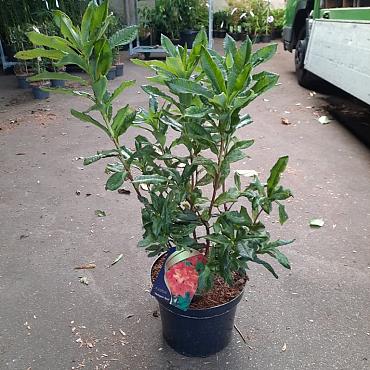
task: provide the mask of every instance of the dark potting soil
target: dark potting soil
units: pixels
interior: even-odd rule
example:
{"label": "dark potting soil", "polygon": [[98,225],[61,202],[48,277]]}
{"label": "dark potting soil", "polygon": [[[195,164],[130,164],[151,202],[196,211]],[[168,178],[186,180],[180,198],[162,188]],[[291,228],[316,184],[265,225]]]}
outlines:
{"label": "dark potting soil", "polygon": [[[227,303],[238,296],[243,290],[249,278],[238,273],[233,273],[234,284],[230,286],[219,276],[215,276],[212,289],[204,294],[200,296],[195,296],[191,302],[190,309],[201,309],[210,308]],[[152,268],[151,274],[151,278],[152,282],[156,279],[162,267],[165,260],[165,255],[164,255],[156,261]]]}

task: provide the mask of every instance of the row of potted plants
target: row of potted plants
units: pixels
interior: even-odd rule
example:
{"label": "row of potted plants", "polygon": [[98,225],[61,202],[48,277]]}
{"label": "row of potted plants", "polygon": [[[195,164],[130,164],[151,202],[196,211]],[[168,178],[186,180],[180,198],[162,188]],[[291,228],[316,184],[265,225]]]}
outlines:
{"label": "row of potted plants", "polygon": [[267,42],[273,39],[281,37],[282,28],[283,28],[285,9],[274,9],[270,7],[270,2],[263,0],[240,0],[238,1],[230,1],[228,9],[218,11],[214,13],[214,36],[222,38],[228,33],[236,40],[244,40],[248,34],[255,42],[263,41]]}
{"label": "row of potted plants", "polygon": [[[48,81],[37,81],[33,79],[33,75],[38,75],[49,72],[58,72],[62,78],[66,68],[64,67],[56,67],[50,60],[41,56],[35,59],[23,61],[16,58],[17,63],[14,67],[14,73],[17,79],[18,87],[22,89],[32,89],[32,93],[35,99],[46,99],[50,96],[46,88],[65,87],[65,80],[55,78]],[[18,52],[22,52],[30,48],[38,42],[42,34],[48,36],[53,35],[55,42],[58,42],[57,37],[60,37],[60,33],[54,22],[50,18],[46,18],[44,22],[37,26],[29,24],[18,25],[14,27],[9,27],[7,31],[8,37],[11,47],[11,51],[13,55]],[[107,74],[107,79],[111,80],[124,75],[124,64],[121,60],[119,47],[113,48],[113,61],[112,66]],[[122,28],[120,21],[114,15],[110,15],[111,21],[107,31],[107,36],[112,35]],[[75,71],[82,71],[79,67],[75,65],[68,68]],[[34,32],[32,37],[26,37],[30,32]]]}
{"label": "row of potted plants", "polygon": [[[196,356],[205,356],[223,349],[230,340],[236,307],[241,298],[247,280],[246,272],[254,263],[263,266],[278,278],[270,260],[277,260],[284,268],[291,268],[287,258],[279,249],[294,240],[272,239],[263,220],[263,216],[276,217],[282,225],[289,219],[283,202],[292,196],[291,191],[280,184],[281,177],[288,163],[288,156],[281,156],[271,169],[267,180],[261,180],[256,171],[233,166],[247,156],[246,150],[252,146],[254,140],[238,137],[239,129],[252,123],[252,118],[243,110],[256,98],[277,84],[278,74],[254,69],[276,53],[276,43],[252,52],[252,43],[248,37],[238,48],[234,39],[226,35],[223,55],[209,48],[205,31],[200,31],[190,52],[180,45],[175,45],[163,34],[160,41],[169,56],[163,61],[134,61],[139,65],[149,69],[154,75],[150,81],[158,85],[145,85],[141,87],[148,95],[148,107],[137,110],[127,104],[117,107],[117,99],[126,88],[134,85],[136,81],[124,81],[113,91],[108,90],[107,75],[112,65],[114,48],[129,42],[136,37],[136,27],[130,27],[117,32],[108,38],[105,31],[109,23],[108,0],[99,5],[93,0],[89,5],[80,26],[73,25],[66,13],[54,12],[56,24],[60,26],[61,36],[57,44],[52,37],[31,32],[27,34],[30,39],[37,37],[36,48],[16,53],[19,59],[30,60],[39,57],[52,59],[55,66],[60,67],[76,64],[88,75],[87,81],[66,72],[63,79],[88,84],[92,90],[63,89],[63,93],[87,99],[91,107],[83,112],[72,109],[71,114],[82,122],[91,124],[105,132],[113,147],[85,158],[84,164],[89,165],[103,158],[111,158],[106,170],[109,175],[106,184],[106,190],[116,191],[126,184],[131,185],[141,207],[143,236],[139,246],[147,251],[149,257],[159,256],[151,271],[153,282],[169,264],[169,256],[174,250],[191,256],[185,261],[180,259],[177,270],[168,275],[169,286],[175,287],[176,298],[191,291],[196,292],[186,313],[158,295],[161,312],[163,334],[169,345],[182,354]],[[34,76],[35,80],[50,79],[61,76],[57,71]],[[136,129],[136,136],[131,143],[126,131]],[[271,213],[276,207],[277,215]]]}
{"label": "row of potted plants", "polygon": [[153,7],[145,6],[139,8],[139,35],[141,40],[141,44],[152,45],[160,44],[160,40],[161,34],[168,36],[174,44],[178,44],[191,46],[198,31],[203,27],[208,27],[208,9],[206,0],[155,0]]}

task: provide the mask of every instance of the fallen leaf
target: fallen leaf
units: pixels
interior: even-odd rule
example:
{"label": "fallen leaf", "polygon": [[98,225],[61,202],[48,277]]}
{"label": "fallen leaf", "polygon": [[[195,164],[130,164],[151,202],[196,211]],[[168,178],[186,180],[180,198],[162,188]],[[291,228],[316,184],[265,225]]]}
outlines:
{"label": "fallen leaf", "polygon": [[118,193],[121,194],[129,194],[132,192],[130,190],[122,189],[118,189]]}
{"label": "fallen leaf", "polygon": [[237,173],[242,176],[247,177],[251,177],[258,176],[258,175],[257,171],[253,170],[236,170]]}
{"label": "fallen leaf", "polygon": [[269,102],[271,100],[264,98],[263,101],[265,102]]}
{"label": "fallen leaf", "polygon": [[285,352],[287,348],[287,346],[285,342],[284,344],[281,350],[283,351],[281,352]]}
{"label": "fallen leaf", "polygon": [[126,333],[121,329],[119,329],[119,333],[120,332],[122,336],[126,336]]}
{"label": "fallen leaf", "polygon": [[95,215],[97,215],[99,217],[105,217],[106,215],[105,211],[99,210],[95,210]]}
{"label": "fallen leaf", "polygon": [[324,221],[321,219],[311,219],[309,225],[312,227],[320,227],[324,226]]}
{"label": "fallen leaf", "polygon": [[152,313],[153,317],[158,318],[159,317],[159,313],[158,310],[153,311],[153,315]]}
{"label": "fallen leaf", "polygon": [[80,266],[75,267],[74,269],[78,270],[83,269],[94,269],[96,266],[96,264],[92,263],[87,263],[89,264],[84,264]]}
{"label": "fallen leaf", "polygon": [[80,283],[85,284],[83,285],[88,285],[89,283],[87,277],[81,277],[80,279]]}
{"label": "fallen leaf", "polygon": [[292,123],[286,118],[282,118],[281,120],[281,124],[285,125],[289,125]]}
{"label": "fallen leaf", "polygon": [[322,116],[318,118],[318,121],[322,124],[324,125],[329,123],[332,121],[327,117],[329,116]]}
{"label": "fallen leaf", "polygon": [[114,265],[121,260],[123,256],[123,254],[120,254],[111,264],[112,267]]}

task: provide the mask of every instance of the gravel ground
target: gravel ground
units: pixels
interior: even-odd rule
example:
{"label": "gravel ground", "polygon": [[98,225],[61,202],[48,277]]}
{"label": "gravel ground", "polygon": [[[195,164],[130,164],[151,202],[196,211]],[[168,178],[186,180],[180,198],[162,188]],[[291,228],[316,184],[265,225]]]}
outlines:
{"label": "gravel ground", "polygon": [[[70,108],[84,109],[82,101],[66,96],[52,96],[48,101],[36,102],[30,99],[30,93],[18,90],[13,76],[0,76],[0,369],[9,369],[217,369],[370,369],[370,250],[370,151],[352,133],[335,120],[324,126],[316,119],[325,114],[325,96],[311,93],[297,85],[293,71],[293,56],[279,48],[277,56],[265,66],[281,75],[280,85],[252,104],[248,110],[255,120],[254,124],[241,130],[240,136],[257,140],[250,152],[251,158],[234,168],[254,169],[265,174],[280,155],[288,154],[291,160],[283,182],[292,188],[295,196],[288,205],[289,220],[283,229],[277,225],[276,216],[272,217],[273,232],[276,236],[297,238],[296,243],[285,250],[292,263],[292,272],[277,268],[280,277],[278,281],[258,266],[252,266],[244,298],[238,309],[236,323],[248,343],[246,345],[236,331],[230,346],[218,354],[205,359],[189,359],[174,353],[162,340],[160,318],[156,317],[157,304],[147,291],[150,287],[148,270],[152,262],[136,245],[141,235],[139,208],[135,196],[104,192],[105,176],[101,163],[84,168],[79,158],[111,146],[100,132],[79,122],[68,114]],[[148,72],[126,61],[125,77],[138,80],[138,85],[125,92],[118,104],[146,105],[146,96],[139,88]],[[311,229],[308,224],[311,218],[324,218],[325,224],[321,229]],[[94,270],[73,270],[77,266],[91,262],[97,264]],[[110,268],[111,262],[122,253],[123,259]],[[96,217],[97,209],[106,211],[107,217]],[[88,285],[80,284],[79,277],[87,277]],[[127,139],[128,143],[138,132],[132,131]],[[281,124],[283,117],[291,124]],[[120,81],[116,80],[110,84],[117,86]]]}

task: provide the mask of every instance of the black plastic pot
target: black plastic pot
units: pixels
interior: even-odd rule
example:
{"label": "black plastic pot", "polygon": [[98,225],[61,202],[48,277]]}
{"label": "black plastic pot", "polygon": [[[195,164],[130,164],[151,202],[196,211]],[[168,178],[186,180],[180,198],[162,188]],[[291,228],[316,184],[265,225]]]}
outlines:
{"label": "black plastic pot", "polygon": [[183,311],[171,305],[162,299],[156,298],[159,304],[162,326],[163,336],[169,346],[182,355],[193,357],[205,357],[220,351],[226,347],[230,342],[232,337],[234,326],[234,322],[237,305],[243,296],[243,291],[236,298],[225,304],[205,309],[190,309]]}
{"label": "black plastic pot", "polygon": [[195,40],[196,36],[198,33],[198,31],[192,30],[184,30],[180,32],[180,45],[185,46],[186,43],[188,49],[192,48],[194,40]]}
{"label": "black plastic pot", "polygon": [[108,80],[114,80],[116,76],[116,68],[114,67],[112,67],[108,72],[106,76]]}
{"label": "black plastic pot", "polygon": [[240,39],[240,33],[234,32],[228,34],[236,41],[239,41]]}
{"label": "black plastic pot", "polygon": [[261,36],[262,38],[261,42],[266,43],[267,43],[271,42],[272,38],[270,34],[266,34]]}
{"label": "black plastic pot", "polygon": [[122,63],[118,63],[120,64],[116,64],[116,77],[118,77],[123,76],[124,72],[124,64]]}
{"label": "black plastic pot", "polygon": [[254,43],[258,43],[262,42],[262,36],[260,35],[253,35],[251,38],[252,42]]}
{"label": "black plastic pot", "polygon": [[282,31],[279,29],[273,29],[272,32],[272,39],[278,39],[282,37]]}
{"label": "black plastic pot", "polygon": [[65,87],[65,81],[63,80],[51,80],[51,87],[61,87],[61,88]]}
{"label": "black plastic pot", "polygon": [[16,75],[18,86],[19,88],[23,89],[27,89],[31,87],[28,81],[27,82],[28,75]]}
{"label": "black plastic pot", "polygon": [[32,86],[32,93],[35,99],[42,100],[49,98],[50,95],[49,92],[41,90],[41,87],[39,86]]}

